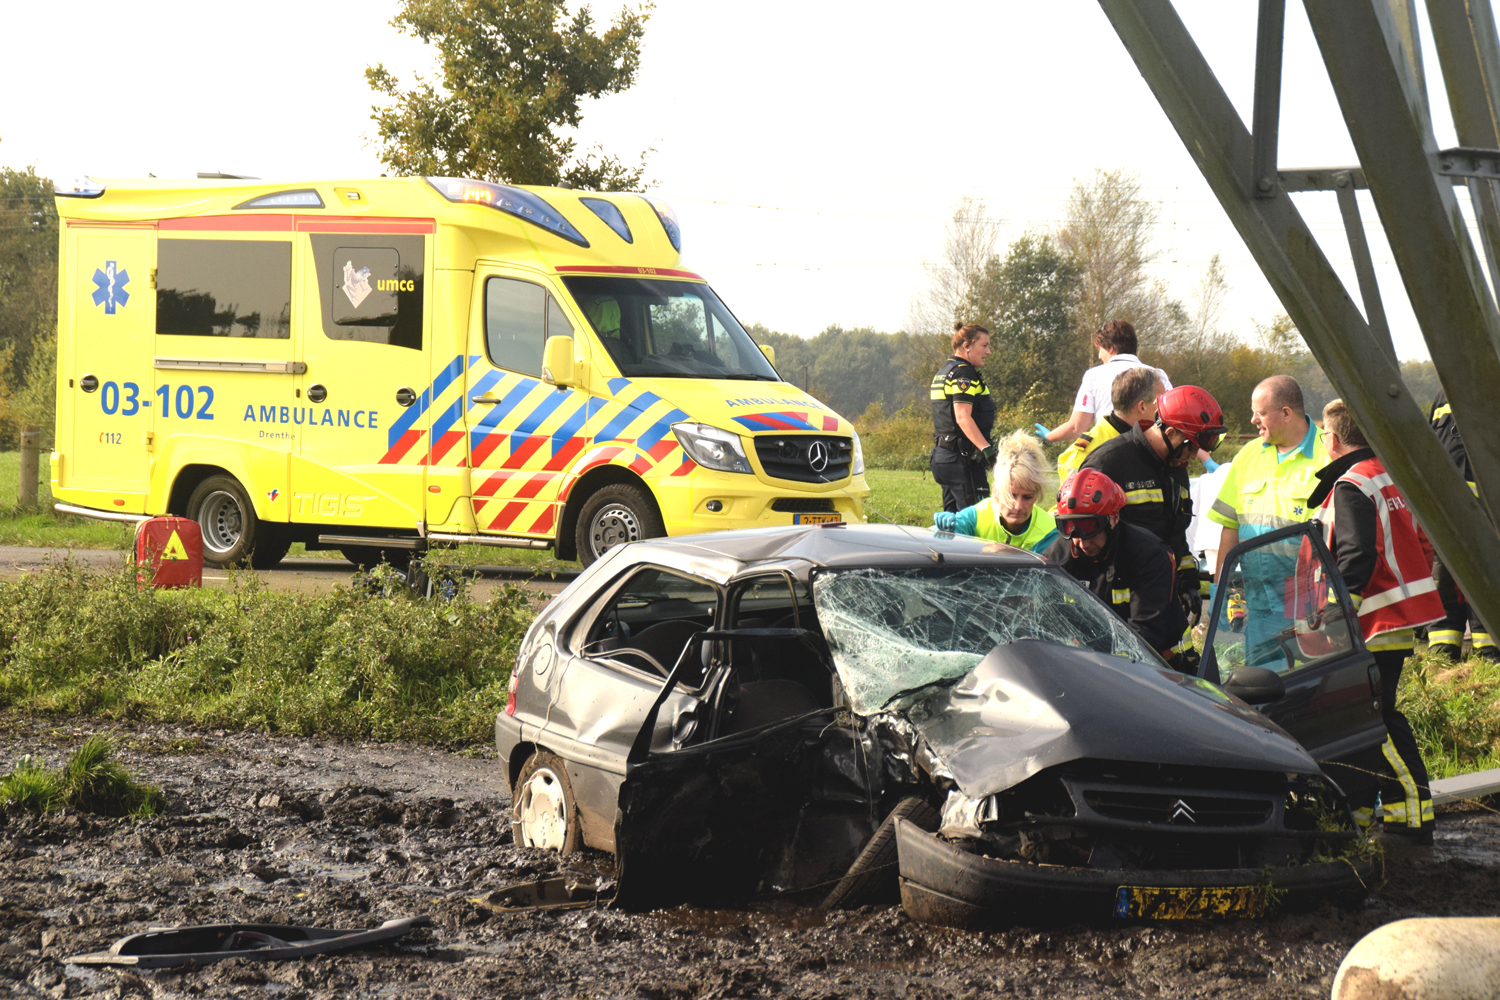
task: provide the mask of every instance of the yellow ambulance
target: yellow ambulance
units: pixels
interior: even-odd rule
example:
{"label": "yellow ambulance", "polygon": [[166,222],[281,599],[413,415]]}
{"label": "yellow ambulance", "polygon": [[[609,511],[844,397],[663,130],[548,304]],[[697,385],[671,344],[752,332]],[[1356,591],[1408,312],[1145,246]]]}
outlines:
{"label": "yellow ambulance", "polygon": [[297,540],[363,561],[373,551],[465,542],[545,549],[590,563],[612,545],[651,536],[817,521],[862,521],[866,486],[859,439],[849,422],[775,373],[773,352],[758,347],[701,276],[681,268],[681,228],[670,206],[652,197],[421,177],[286,184],[241,179],[81,181],[58,186],[61,233],[57,433],[50,480],[60,511],[126,521],[169,512],[199,521],[209,563],[274,566]]}

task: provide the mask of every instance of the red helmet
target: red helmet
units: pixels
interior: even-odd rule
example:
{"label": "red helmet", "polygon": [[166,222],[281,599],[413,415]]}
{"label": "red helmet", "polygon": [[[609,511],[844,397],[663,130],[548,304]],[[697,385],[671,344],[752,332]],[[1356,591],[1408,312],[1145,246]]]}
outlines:
{"label": "red helmet", "polygon": [[1157,424],[1163,428],[1170,427],[1184,434],[1196,447],[1211,453],[1225,436],[1222,409],[1211,394],[1197,386],[1179,386],[1157,397]]}
{"label": "red helmet", "polygon": [[1062,485],[1054,515],[1059,520],[1088,517],[1107,517],[1117,514],[1126,504],[1126,497],[1121,488],[1109,477],[1095,469],[1085,468],[1069,475]]}

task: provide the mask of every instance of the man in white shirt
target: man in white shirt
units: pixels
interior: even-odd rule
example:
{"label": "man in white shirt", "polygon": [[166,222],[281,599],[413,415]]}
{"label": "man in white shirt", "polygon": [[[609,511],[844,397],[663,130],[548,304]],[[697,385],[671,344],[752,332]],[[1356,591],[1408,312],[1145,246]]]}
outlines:
{"label": "man in white shirt", "polygon": [[[1090,429],[1101,415],[1112,410],[1112,386],[1117,376],[1130,369],[1147,366],[1135,355],[1139,342],[1132,325],[1125,320],[1113,320],[1095,333],[1093,340],[1101,364],[1085,371],[1069,420],[1044,434],[1044,441],[1067,441]],[[1160,369],[1155,369],[1165,392],[1172,388],[1171,382]],[[1045,429],[1038,425],[1039,434]]]}

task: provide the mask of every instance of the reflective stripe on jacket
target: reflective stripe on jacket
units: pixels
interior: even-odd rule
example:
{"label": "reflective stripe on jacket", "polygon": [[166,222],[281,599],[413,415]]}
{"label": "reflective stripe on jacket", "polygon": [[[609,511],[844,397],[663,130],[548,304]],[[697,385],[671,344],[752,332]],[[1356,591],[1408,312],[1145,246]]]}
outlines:
{"label": "reflective stripe on jacket", "polygon": [[[1365,642],[1384,633],[1424,626],[1444,619],[1444,612],[1428,562],[1422,550],[1410,509],[1378,458],[1370,457],[1355,463],[1337,480],[1313,518],[1324,525],[1324,539],[1330,551],[1338,560],[1341,547],[1356,545],[1367,548],[1374,556],[1374,567],[1358,598],[1358,614]],[[1372,504],[1376,514],[1373,538],[1352,538],[1340,531],[1334,515],[1335,491],[1342,482],[1355,486]]]}

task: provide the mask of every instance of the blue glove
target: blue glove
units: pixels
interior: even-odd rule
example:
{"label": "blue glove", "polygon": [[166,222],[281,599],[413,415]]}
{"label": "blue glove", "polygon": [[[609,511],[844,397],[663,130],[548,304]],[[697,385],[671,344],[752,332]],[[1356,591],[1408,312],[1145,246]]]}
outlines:
{"label": "blue glove", "polygon": [[950,532],[954,532],[956,528],[956,513],[945,511],[934,512],[933,518],[934,520],[934,527],[941,531]]}
{"label": "blue glove", "polygon": [[1216,594],[1217,581],[1210,583],[1208,600],[1209,604],[1209,608],[1212,608]]}
{"label": "blue glove", "polygon": [[1050,432],[1050,429],[1039,423],[1034,423],[1034,427],[1039,437],[1043,442],[1047,442],[1047,437]]}
{"label": "blue glove", "polygon": [[1206,472],[1211,474],[1217,470],[1220,466],[1220,464],[1214,461],[1211,457],[1206,457],[1203,462]]}

